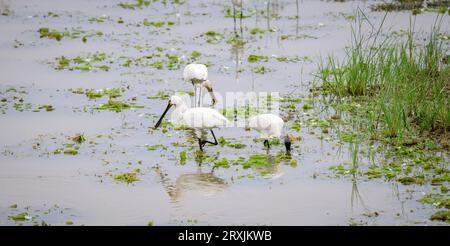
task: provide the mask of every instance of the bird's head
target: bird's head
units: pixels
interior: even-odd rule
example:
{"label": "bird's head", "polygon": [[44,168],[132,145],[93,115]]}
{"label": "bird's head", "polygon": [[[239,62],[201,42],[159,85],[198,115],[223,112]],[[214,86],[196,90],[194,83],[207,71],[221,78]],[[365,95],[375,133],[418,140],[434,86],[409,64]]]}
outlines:
{"label": "bird's head", "polygon": [[210,80],[205,80],[203,83],[203,85],[207,90],[212,100],[212,105],[215,105],[217,103],[217,99],[214,94],[212,84]]}
{"label": "bird's head", "polygon": [[176,107],[182,104],[183,103],[185,102],[178,96],[174,95],[170,97],[168,103],[172,106]]}
{"label": "bird's head", "polygon": [[286,150],[286,154],[290,155],[291,149],[291,143],[292,145],[291,136],[288,134],[284,136],[284,143]]}
{"label": "bird's head", "polygon": [[159,127],[164,117],[169,110],[172,106],[176,108],[184,104],[184,101],[178,96],[174,95],[172,96],[171,96],[168,102],[168,104],[165,110],[158,121],[155,125],[154,127],[155,129]]}

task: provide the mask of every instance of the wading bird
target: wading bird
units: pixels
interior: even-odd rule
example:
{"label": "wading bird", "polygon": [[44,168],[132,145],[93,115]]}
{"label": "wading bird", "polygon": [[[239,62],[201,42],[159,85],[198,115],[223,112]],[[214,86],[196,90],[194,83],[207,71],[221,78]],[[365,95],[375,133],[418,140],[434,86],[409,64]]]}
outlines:
{"label": "wading bird", "polygon": [[249,127],[257,131],[261,134],[260,138],[264,139],[264,144],[269,150],[270,144],[269,140],[276,138],[283,139],[286,150],[286,153],[290,154],[291,148],[291,141],[288,135],[283,133],[283,129],[284,123],[283,119],[277,115],[271,114],[261,114],[249,118]]}
{"label": "wading bird", "polygon": [[[215,105],[217,101],[215,96],[213,92],[212,83],[207,79],[208,75],[207,67],[202,64],[189,64],[184,68],[183,75],[183,79],[188,82],[191,82],[195,89],[194,93],[195,107],[200,107],[202,104],[202,89],[204,86],[207,90],[212,100],[212,105]],[[199,91],[197,94],[197,90]]]}
{"label": "wading bird", "polygon": [[[154,127],[155,129],[158,128],[167,112],[172,106],[176,109],[172,112],[171,118],[172,122],[178,125],[185,127],[189,129],[193,129],[195,133],[198,140],[200,150],[203,151],[203,148],[207,142],[208,143],[214,145],[218,144],[217,140],[212,129],[226,126],[230,122],[223,115],[216,110],[211,108],[200,107],[194,108],[189,108],[183,100],[179,97],[174,95],[170,97],[167,107]],[[209,129],[214,139],[214,142],[202,139],[202,131]]]}

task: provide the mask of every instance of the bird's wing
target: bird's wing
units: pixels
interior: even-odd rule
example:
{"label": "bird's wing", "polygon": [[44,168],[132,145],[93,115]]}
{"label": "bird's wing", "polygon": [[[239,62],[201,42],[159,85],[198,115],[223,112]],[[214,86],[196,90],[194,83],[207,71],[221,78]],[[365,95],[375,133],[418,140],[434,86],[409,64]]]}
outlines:
{"label": "bird's wing", "polygon": [[221,114],[217,110],[209,108],[189,108],[183,115],[183,121],[191,127],[196,128],[207,128],[222,127],[226,126],[229,121]]}
{"label": "bird's wing", "polygon": [[284,122],[279,116],[272,114],[263,114],[255,116],[254,116],[249,119],[249,127],[259,132],[265,137],[279,137],[281,133],[284,123]]}
{"label": "bird's wing", "polygon": [[249,127],[258,131],[265,131],[270,129],[272,121],[271,122],[271,118],[266,115],[262,114],[264,115],[258,115],[254,116],[249,119]]}

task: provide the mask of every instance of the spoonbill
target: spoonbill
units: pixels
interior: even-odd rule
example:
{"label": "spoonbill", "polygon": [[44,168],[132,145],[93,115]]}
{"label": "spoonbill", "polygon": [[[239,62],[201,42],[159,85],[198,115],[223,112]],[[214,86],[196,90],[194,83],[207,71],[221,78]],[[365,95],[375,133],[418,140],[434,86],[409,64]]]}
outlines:
{"label": "spoonbill", "polygon": [[[196,107],[200,107],[202,102],[202,89],[204,86],[207,90],[212,100],[212,105],[216,104],[217,100],[213,92],[212,83],[207,79],[208,73],[207,67],[203,64],[189,64],[184,68],[183,75],[183,79],[188,82],[191,82],[195,89],[194,94],[195,103]],[[199,93],[196,91],[199,90]]]}
{"label": "spoonbill", "polygon": [[240,10],[240,27],[241,37],[243,37],[243,29],[242,25],[243,13],[243,0],[232,0],[233,7],[233,11],[234,27],[235,35],[237,38],[236,22],[236,8],[239,8]]}
{"label": "spoonbill", "polygon": [[261,134],[260,138],[264,139],[264,144],[269,150],[270,144],[269,140],[274,138],[278,138],[284,140],[284,144],[286,149],[286,153],[290,154],[291,148],[291,141],[288,135],[283,133],[283,129],[284,123],[283,119],[277,115],[273,114],[260,114],[249,118],[249,127],[257,131]]}
{"label": "spoonbill", "polygon": [[[198,140],[200,150],[203,151],[203,148],[207,142],[208,143],[214,145],[218,145],[218,142],[212,129],[226,126],[229,122],[229,120],[216,110],[211,108],[202,107],[192,108],[188,108],[187,104],[179,97],[174,95],[170,97],[167,107],[154,127],[155,129],[158,128],[167,112],[171,107],[175,108],[171,116],[172,122],[178,125],[186,127],[189,129],[193,129],[195,133]],[[202,139],[202,130],[210,130],[211,133],[214,139],[214,142]]]}

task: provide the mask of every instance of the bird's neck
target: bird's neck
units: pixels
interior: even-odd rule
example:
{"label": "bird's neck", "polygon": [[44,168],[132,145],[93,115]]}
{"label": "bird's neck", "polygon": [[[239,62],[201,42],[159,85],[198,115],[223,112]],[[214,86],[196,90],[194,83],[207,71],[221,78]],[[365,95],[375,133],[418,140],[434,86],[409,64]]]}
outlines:
{"label": "bird's neck", "polygon": [[172,114],[172,120],[174,120],[179,123],[180,123],[181,118],[184,113],[188,108],[185,104],[179,104],[181,105],[177,105],[177,106],[174,110]]}

